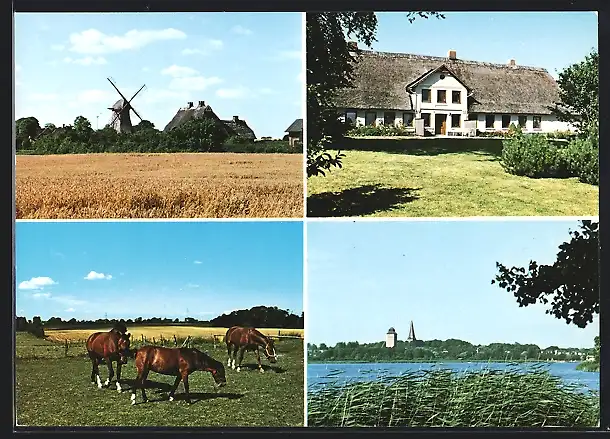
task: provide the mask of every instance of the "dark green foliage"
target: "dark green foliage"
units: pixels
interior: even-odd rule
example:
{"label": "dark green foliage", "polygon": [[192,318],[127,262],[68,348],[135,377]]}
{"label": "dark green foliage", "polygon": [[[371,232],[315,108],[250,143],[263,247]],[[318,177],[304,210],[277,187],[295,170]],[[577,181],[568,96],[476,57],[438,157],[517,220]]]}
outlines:
{"label": "dark green foliage", "polygon": [[570,231],[571,240],[560,245],[556,261],[551,265],[539,264],[535,261],[530,261],[528,268],[516,267],[508,268],[497,261],[496,265],[499,272],[491,282],[493,284],[497,283],[499,287],[514,294],[519,306],[528,306],[537,303],[551,306],[545,312],[582,328],[593,321],[593,316],[599,314],[600,293],[599,288],[599,223],[583,219],[579,231]]}
{"label": "dark green foliage", "polygon": [[446,369],[437,368],[403,374],[398,377],[384,377],[373,381],[340,383],[334,382],[308,391],[308,426],[317,427],[540,427],[595,427],[599,419],[599,396],[592,392],[580,392],[576,385],[568,385],[542,368],[532,368],[525,373],[515,368],[507,370],[490,369],[460,373]]}
{"label": "dark green foliage", "polygon": [[554,144],[541,135],[518,135],[512,137],[504,142],[501,160],[501,164],[504,169],[511,174],[539,178],[547,177],[564,178],[571,176],[567,163],[561,151],[561,147]]}
{"label": "dark green foliage", "polygon": [[597,142],[597,138],[590,137],[585,139],[578,139],[571,141],[567,147],[563,151],[564,157],[571,175],[577,176],[581,182],[595,185],[599,185],[599,148]]}
{"label": "dark green foliage", "polygon": [[35,139],[42,130],[39,124],[39,121],[34,117],[27,117],[16,120],[15,124],[16,132],[16,149],[29,149],[31,146],[30,140]]}
{"label": "dark green foliage", "polygon": [[351,129],[347,131],[346,135],[355,137],[362,136],[407,136],[414,135],[414,130],[401,125],[402,126],[386,125],[380,125],[378,126],[359,126]]}
{"label": "dark green foliage", "polygon": [[290,313],[289,310],[283,310],[276,307],[257,306],[247,310],[242,310],[234,311],[229,314],[224,314],[210,321],[211,326],[229,327],[237,325],[240,326],[245,326],[271,328],[280,328],[301,329],[304,327],[303,314],[300,316]]}

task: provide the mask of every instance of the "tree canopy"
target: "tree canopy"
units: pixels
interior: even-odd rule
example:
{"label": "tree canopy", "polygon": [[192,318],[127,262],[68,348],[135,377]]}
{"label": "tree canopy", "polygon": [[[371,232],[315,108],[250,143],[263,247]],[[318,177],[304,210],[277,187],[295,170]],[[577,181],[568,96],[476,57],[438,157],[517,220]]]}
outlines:
{"label": "tree canopy", "polygon": [[557,82],[560,88],[559,93],[560,101],[552,111],[559,120],[571,123],[585,135],[597,133],[599,116],[599,53],[593,49],[590,54],[586,56],[584,60],[568,67],[559,73]]}
{"label": "tree canopy", "polygon": [[527,267],[516,267],[508,268],[497,261],[498,273],[491,283],[513,293],[520,307],[528,306],[537,303],[550,305],[546,313],[582,328],[593,321],[593,316],[599,313],[600,292],[599,287],[599,223],[588,220],[582,220],[579,231],[570,231],[571,240],[560,244],[556,260],[552,265],[539,264],[532,260]]}
{"label": "tree canopy", "polygon": [[[318,12],[307,13],[306,26],[307,63],[307,132],[308,136],[307,159],[307,176],[323,175],[333,167],[341,167],[341,159],[345,156],[339,152],[333,155],[327,151],[327,147],[344,135],[348,126],[340,122],[333,101],[336,91],[341,88],[352,87],[354,66],[357,61],[346,39],[354,39],[370,48],[375,40],[377,25],[377,15],[373,12]],[[409,22],[413,22],[417,17],[427,18],[431,16],[445,18],[442,14],[435,12],[410,12],[405,15]]]}

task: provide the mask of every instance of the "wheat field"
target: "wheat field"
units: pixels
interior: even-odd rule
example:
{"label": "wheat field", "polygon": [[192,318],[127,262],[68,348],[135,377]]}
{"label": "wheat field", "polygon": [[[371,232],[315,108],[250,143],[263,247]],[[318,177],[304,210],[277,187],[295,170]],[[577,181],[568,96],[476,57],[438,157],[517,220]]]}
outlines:
{"label": "wheat field", "polygon": [[[228,328],[220,327],[175,326],[134,326],[128,327],[128,332],[132,334],[132,339],[140,339],[144,337],[148,340],[152,340],[153,337],[158,340],[161,336],[165,339],[173,339],[174,335],[178,338],[182,339],[189,336],[196,338],[207,340],[214,340],[214,336],[224,336]],[[45,335],[52,341],[58,341],[62,342],[66,340],[72,342],[85,341],[93,332],[102,331],[109,331],[111,327],[102,327],[98,328],[76,329],[45,329]],[[304,330],[299,329],[256,328],[262,333],[269,336],[293,336],[303,338]]]}
{"label": "wheat field", "polygon": [[299,154],[194,153],[150,154],[113,154],[27,155],[19,155],[16,159],[16,219],[88,219],[111,218],[208,218],[231,217],[236,218],[303,217],[303,156]]}

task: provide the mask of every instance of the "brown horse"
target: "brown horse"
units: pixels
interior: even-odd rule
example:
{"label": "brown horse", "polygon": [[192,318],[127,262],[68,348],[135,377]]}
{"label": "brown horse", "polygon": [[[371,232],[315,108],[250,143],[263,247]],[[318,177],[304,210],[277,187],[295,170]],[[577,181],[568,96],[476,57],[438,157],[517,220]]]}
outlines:
{"label": "brown horse", "polygon": [[149,371],[153,371],[160,374],[176,376],[175,383],[169,394],[169,400],[173,401],[173,397],[181,380],[184,384],[186,400],[190,404],[188,376],[197,370],[211,372],[217,388],[227,385],[223,363],[217,361],[206,354],[194,348],[171,348],[155,346],[143,346],[136,352],[135,361],[137,372],[137,376],[132,389],[131,401],[132,405],[136,403],[136,392],[137,388],[141,389],[143,401],[147,402],[147,398],[144,387]]}
{"label": "brown horse", "polygon": [[[239,372],[245,351],[253,351],[256,353],[259,371],[264,372],[261,362],[259,348],[263,346],[263,352],[267,359],[272,363],[276,363],[276,354],[273,340],[267,337],[257,330],[253,328],[246,328],[237,326],[233,326],[226,332],[224,340],[227,346],[228,357],[228,365]],[[235,359],[239,350],[237,365]]]}
{"label": "brown horse", "polygon": [[109,375],[104,385],[108,387],[114,376],[114,371],[112,365],[113,360],[117,362],[116,388],[119,394],[122,390],[120,383],[121,369],[122,365],[127,363],[127,359],[130,354],[130,334],[124,332],[127,328],[114,328],[108,332],[97,332],[90,335],[87,340],[86,345],[89,357],[92,363],[91,381],[95,384],[97,382],[98,388],[102,389],[102,384],[99,372],[99,364],[103,359],[108,367]]}

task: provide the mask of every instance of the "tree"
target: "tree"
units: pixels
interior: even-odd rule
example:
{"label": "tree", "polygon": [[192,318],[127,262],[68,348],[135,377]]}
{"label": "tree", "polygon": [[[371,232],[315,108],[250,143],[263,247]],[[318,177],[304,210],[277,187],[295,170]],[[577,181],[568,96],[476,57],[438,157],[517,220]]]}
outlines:
{"label": "tree", "polygon": [[133,127],[134,131],[134,132],[146,130],[156,130],[156,129],[153,123],[147,120],[142,120],[142,121]]}
{"label": "tree", "polygon": [[498,283],[499,287],[513,293],[520,307],[537,303],[550,304],[550,308],[545,312],[582,328],[592,321],[594,315],[598,314],[600,297],[599,286],[599,250],[598,231],[599,223],[584,219],[580,225],[581,231],[570,231],[571,240],[560,245],[556,261],[551,265],[540,265],[532,259],[527,270],[523,267],[513,267],[509,269],[500,263],[496,263],[499,273],[490,283]]}
{"label": "tree", "polygon": [[558,80],[560,101],[552,111],[560,121],[569,122],[585,135],[596,134],[598,128],[599,110],[599,55],[595,49],[582,61],[572,65],[560,72]]}
{"label": "tree", "polygon": [[[324,175],[332,167],[341,167],[341,159],[345,156],[338,151],[334,156],[327,151],[327,147],[343,135],[347,127],[339,121],[333,100],[337,89],[353,87],[353,71],[357,58],[352,55],[346,38],[353,38],[370,48],[375,39],[378,18],[374,12],[319,12],[307,14],[306,27],[307,61],[307,130],[308,136],[307,159],[307,176]],[[442,14],[435,12],[410,12],[406,14],[410,23],[418,17],[427,18],[431,16],[445,18]]]}
{"label": "tree", "polygon": [[85,142],[89,141],[93,132],[91,125],[88,119],[83,116],[78,116],[75,120],[73,125],[76,138],[80,141]]}
{"label": "tree", "polygon": [[37,137],[42,130],[39,123],[38,119],[34,117],[27,117],[16,120],[15,124],[16,132],[16,149],[28,149],[31,145],[31,141]]}

